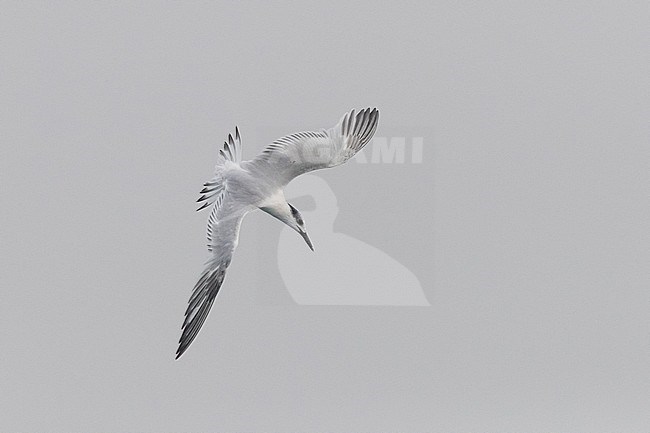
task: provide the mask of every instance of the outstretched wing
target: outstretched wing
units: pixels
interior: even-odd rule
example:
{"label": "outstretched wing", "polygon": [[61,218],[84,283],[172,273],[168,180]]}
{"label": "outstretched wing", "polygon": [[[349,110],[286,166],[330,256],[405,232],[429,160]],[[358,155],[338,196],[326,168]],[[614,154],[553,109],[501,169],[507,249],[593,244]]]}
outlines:
{"label": "outstretched wing", "polygon": [[208,249],[212,251],[212,255],[194,288],[187,307],[182,327],[182,333],[176,355],[176,360],[184,353],[196,337],[204,322],[224,281],[226,270],[230,264],[233,253],[238,243],[238,239],[241,223],[248,209],[238,205],[231,200],[226,193],[225,197],[220,202],[220,206],[214,206],[208,222]]}
{"label": "outstretched wing", "polygon": [[355,113],[355,109],[344,115],[337,125],[330,129],[317,132],[299,132],[280,138],[271,144],[257,157],[249,163],[251,167],[268,179],[275,180],[279,186],[283,186],[300,174],[319,169],[333,167],[344,163],[359,151],[370,141],[376,130],[379,118],[379,111],[375,108],[368,108]]}

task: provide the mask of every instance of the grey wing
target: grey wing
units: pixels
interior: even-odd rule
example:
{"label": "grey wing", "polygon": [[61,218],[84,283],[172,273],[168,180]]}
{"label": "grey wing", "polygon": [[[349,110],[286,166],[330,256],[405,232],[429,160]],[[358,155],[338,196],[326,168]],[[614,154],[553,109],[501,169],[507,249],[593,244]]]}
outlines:
{"label": "grey wing", "polygon": [[379,118],[379,111],[375,108],[367,108],[355,114],[355,110],[346,113],[338,123],[332,129],[315,132],[301,132],[288,135],[277,140],[268,146],[260,155],[250,162],[251,167],[282,186],[286,184],[300,174],[319,169],[332,167],[342,164],[352,157],[370,141],[376,130]]}
{"label": "grey wing", "polygon": [[196,337],[205,321],[224,280],[226,271],[231,261],[232,256],[238,242],[239,231],[243,218],[247,212],[246,208],[233,205],[226,195],[220,202],[220,206],[213,207],[208,224],[209,251],[212,251],[212,255],[194,288],[188,303],[182,327],[182,333],[176,355],[176,360],[184,353]]}

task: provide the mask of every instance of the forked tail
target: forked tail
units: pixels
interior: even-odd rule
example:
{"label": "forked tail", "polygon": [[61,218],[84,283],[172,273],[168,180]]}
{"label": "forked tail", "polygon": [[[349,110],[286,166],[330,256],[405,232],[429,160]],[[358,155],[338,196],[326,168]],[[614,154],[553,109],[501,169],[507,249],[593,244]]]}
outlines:
{"label": "forked tail", "polygon": [[224,143],[223,149],[220,149],[215,167],[215,173],[214,177],[203,185],[204,187],[200,192],[201,195],[197,201],[204,203],[196,210],[199,211],[213,204],[218,201],[225,187],[222,174],[228,162],[238,164],[241,162],[241,140],[238,128],[236,126],[234,140],[232,134],[229,134],[227,139]]}

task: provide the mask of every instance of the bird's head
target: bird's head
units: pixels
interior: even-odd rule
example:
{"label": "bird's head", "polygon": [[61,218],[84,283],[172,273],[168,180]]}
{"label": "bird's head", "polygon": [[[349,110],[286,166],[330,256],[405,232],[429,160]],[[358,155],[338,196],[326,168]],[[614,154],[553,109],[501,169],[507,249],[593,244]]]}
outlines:
{"label": "bird's head", "polygon": [[288,204],[290,209],[292,219],[291,220],[288,225],[300,234],[303,238],[311,250],[314,251],[312,243],[308,235],[306,230],[304,221],[299,211],[294,207],[290,204]]}

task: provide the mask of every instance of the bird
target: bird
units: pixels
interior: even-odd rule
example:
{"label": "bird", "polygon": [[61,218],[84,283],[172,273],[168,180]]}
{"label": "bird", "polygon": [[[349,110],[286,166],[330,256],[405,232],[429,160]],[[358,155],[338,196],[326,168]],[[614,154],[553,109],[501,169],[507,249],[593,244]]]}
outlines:
{"label": "bird", "polygon": [[318,131],[298,132],[280,138],[265,147],[261,153],[251,160],[242,161],[242,143],[239,128],[235,127],[234,136],[230,133],[218,153],[213,177],[204,184],[197,202],[201,203],[197,211],[211,207],[207,222],[207,248],[210,255],[200,276],[193,289],[186,308],[176,355],[176,360],[182,356],[197,336],[211,309],[224,281],[226,272],[238,243],[242,220],[248,213],[259,209],[276,218],[297,232],[304,240],[309,248],[315,250],[307,232],[305,222],[299,211],[285,199],[284,187],[297,176],[316,170],[339,166],[355,155],[372,139],[378,125],[379,113],[378,108],[367,108],[357,111],[351,110],[344,115],[334,127]]}

